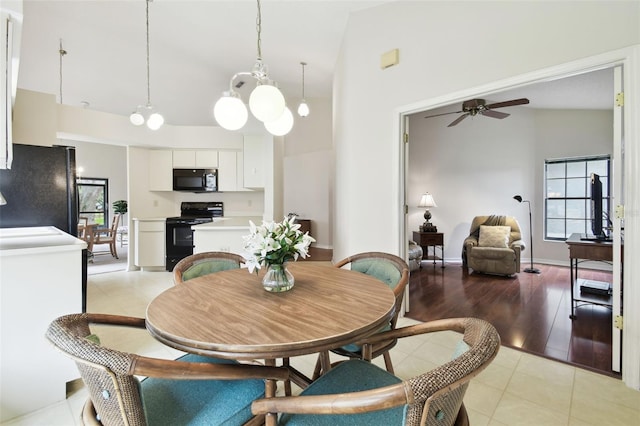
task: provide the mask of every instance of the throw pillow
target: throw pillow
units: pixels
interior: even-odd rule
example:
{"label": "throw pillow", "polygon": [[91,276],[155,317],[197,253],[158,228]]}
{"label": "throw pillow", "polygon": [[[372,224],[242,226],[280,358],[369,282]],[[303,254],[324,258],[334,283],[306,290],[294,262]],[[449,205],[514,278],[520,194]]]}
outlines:
{"label": "throw pillow", "polygon": [[511,228],[508,226],[491,226],[481,225],[480,230],[478,244],[481,247],[508,248],[510,232]]}

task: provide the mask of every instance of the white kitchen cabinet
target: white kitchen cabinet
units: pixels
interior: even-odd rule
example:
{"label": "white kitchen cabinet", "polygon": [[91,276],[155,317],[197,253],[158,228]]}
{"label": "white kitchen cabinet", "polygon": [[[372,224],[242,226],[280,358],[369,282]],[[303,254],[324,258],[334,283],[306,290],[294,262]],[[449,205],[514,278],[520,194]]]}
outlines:
{"label": "white kitchen cabinet", "polygon": [[173,153],[173,163],[172,168],[191,168],[195,167],[195,150],[174,150]]}
{"label": "white kitchen cabinet", "polygon": [[264,180],[265,170],[264,159],[266,155],[263,148],[265,143],[263,137],[246,135],[243,142],[243,186],[246,188],[258,189],[256,188],[264,188],[265,185]]}
{"label": "white kitchen cabinet", "polygon": [[242,159],[242,153],[235,151],[220,151],[219,154],[218,183],[218,187],[219,191],[243,191],[242,179],[238,172],[238,154],[240,154],[240,159]]}
{"label": "white kitchen cabinet", "polygon": [[172,150],[149,150],[149,191],[173,191],[172,160]]}
{"label": "white kitchen cabinet", "polygon": [[219,164],[218,157],[218,151],[214,150],[197,150],[195,160],[197,168],[217,168]]}
{"label": "white kitchen cabinet", "polygon": [[165,267],[165,218],[159,218],[157,219],[133,219],[135,230],[136,243],[134,264],[142,269],[151,268],[156,269]]}
{"label": "white kitchen cabinet", "polygon": [[173,168],[217,168],[219,163],[218,160],[218,150],[173,150]]}

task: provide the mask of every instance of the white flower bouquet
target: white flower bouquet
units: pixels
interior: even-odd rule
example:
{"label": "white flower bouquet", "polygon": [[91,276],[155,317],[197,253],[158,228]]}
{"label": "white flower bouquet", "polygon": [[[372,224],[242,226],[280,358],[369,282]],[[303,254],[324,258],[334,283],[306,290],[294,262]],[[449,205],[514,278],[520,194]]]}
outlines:
{"label": "white flower bouquet", "polygon": [[273,222],[263,222],[261,226],[257,226],[250,220],[250,235],[243,236],[244,244],[244,248],[248,255],[246,261],[246,266],[251,274],[262,266],[282,265],[291,260],[296,261],[298,257],[305,258],[309,256],[308,249],[311,243],[315,242],[315,239],[306,233],[303,234],[299,229],[301,224],[295,224],[295,216],[289,219],[285,218],[282,222],[277,223]]}

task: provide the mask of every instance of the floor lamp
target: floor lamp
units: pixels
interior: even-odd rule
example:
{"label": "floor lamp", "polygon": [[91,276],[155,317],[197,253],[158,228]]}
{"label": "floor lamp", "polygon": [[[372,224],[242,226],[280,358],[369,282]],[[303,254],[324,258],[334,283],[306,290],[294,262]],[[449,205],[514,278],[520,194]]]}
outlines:
{"label": "floor lamp", "polygon": [[530,201],[524,200],[520,195],[516,195],[512,198],[521,203],[524,202],[528,203],[529,213],[529,220],[530,242],[530,267],[524,269],[524,272],[531,273],[540,274],[541,271],[538,269],[533,267],[533,249],[532,226],[532,216],[531,212]]}

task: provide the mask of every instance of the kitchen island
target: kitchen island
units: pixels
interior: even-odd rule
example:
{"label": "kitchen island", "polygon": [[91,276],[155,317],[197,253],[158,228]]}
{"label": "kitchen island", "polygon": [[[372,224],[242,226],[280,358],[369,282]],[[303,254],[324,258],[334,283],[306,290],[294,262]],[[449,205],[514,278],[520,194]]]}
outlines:
{"label": "kitchen island", "polygon": [[241,255],[245,254],[243,247],[243,236],[249,235],[249,221],[253,221],[257,225],[262,225],[262,217],[226,217],[222,218],[215,218],[213,222],[191,226],[194,232],[194,253],[200,253],[210,251],[218,251],[235,253]]}
{"label": "kitchen island", "polygon": [[87,248],[87,243],[52,226],[44,227],[0,228],[0,235],[0,351],[0,393],[2,397],[0,409],[0,423],[66,399],[66,382],[79,378],[79,374],[73,362],[55,350],[43,336],[50,322],[60,315],[82,312],[82,250]]}

